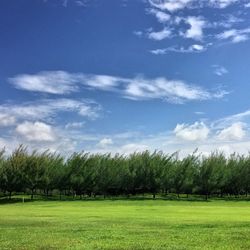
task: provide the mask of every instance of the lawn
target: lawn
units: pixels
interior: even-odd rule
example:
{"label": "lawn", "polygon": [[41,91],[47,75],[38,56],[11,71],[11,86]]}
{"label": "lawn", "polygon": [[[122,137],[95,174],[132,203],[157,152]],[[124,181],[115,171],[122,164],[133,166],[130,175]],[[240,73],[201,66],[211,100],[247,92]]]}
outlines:
{"label": "lawn", "polygon": [[0,249],[108,249],[129,249],[133,250],[146,249],[245,249],[250,249],[250,202],[242,201],[218,201],[202,202],[180,201],[148,200],[107,200],[103,201],[39,201],[22,203],[0,204]]}

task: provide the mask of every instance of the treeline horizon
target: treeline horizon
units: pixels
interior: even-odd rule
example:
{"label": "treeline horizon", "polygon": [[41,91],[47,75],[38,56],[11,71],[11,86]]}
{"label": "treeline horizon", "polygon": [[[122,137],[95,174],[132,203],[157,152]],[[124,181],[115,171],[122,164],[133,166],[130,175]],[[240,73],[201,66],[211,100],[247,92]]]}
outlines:
{"label": "treeline horizon", "polygon": [[227,157],[222,153],[217,151],[212,153],[208,156],[197,155],[197,151],[181,159],[178,157],[178,153],[166,154],[160,151],[151,152],[147,151],[141,152],[136,152],[129,155],[112,154],[93,154],[85,152],[73,153],[70,157],[66,158],[58,153],[52,153],[48,151],[39,152],[37,151],[29,152],[25,146],[21,145],[9,155],[6,154],[4,149],[0,151],[0,192],[4,195],[11,197],[14,193],[24,193],[30,195],[32,200],[35,194],[43,194],[48,197],[54,193],[65,195],[96,197],[97,195],[101,195],[105,197],[110,196],[125,195],[129,197],[131,195],[152,194],[153,199],[157,194],[166,195],[174,193],[179,197],[180,194],[192,195],[203,195],[206,200],[211,195],[217,195],[221,197],[228,196],[238,196],[243,195],[248,196],[250,189],[250,155],[240,155],[235,153]]}

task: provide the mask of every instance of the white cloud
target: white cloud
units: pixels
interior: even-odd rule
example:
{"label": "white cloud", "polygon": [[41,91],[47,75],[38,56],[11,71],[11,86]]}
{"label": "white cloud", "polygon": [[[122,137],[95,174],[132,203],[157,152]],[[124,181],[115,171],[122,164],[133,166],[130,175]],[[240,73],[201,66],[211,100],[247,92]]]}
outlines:
{"label": "white cloud", "polygon": [[[223,91],[211,92],[195,85],[186,83],[180,80],[169,80],[162,77],[151,79],[141,77],[127,78],[105,75],[88,75],[80,73],[78,74],[71,74],[67,73],[62,75],[70,75],[87,88],[95,89],[105,91],[111,91],[120,94],[122,97],[134,100],[161,99],[170,103],[183,103],[188,101],[203,100],[207,100],[215,98],[221,98],[229,92]],[[98,117],[101,109],[100,105],[90,100],[76,100],[65,98],[61,98],[59,99],[43,99],[39,101],[28,102],[19,104],[8,104],[0,105],[0,112],[6,116],[10,116],[17,120],[21,120],[25,119],[30,121],[39,120],[45,120],[52,119],[61,112],[74,112],[81,116],[93,119]],[[194,44],[187,49],[190,51],[200,51],[203,49],[202,45]],[[46,75],[52,75],[48,71]]]}
{"label": "white cloud", "polygon": [[51,126],[42,122],[29,122],[27,121],[23,123],[18,125],[16,128],[16,132],[27,140],[29,141],[44,142],[52,142],[56,140],[56,136],[55,132]]}
{"label": "white cloud", "polygon": [[66,129],[78,129],[84,127],[85,123],[86,122],[70,122],[72,123],[67,123],[65,126]]}
{"label": "white cloud", "polygon": [[124,94],[127,98],[135,100],[152,99],[162,99],[169,102],[174,103],[182,103],[186,101],[199,100],[206,100],[214,98],[221,98],[225,93],[220,92],[215,93],[211,93],[197,86],[193,85],[186,84],[185,82],[177,80],[168,80],[165,78],[148,79],[140,78],[136,78],[131,80],[126,89]]}
{"label": "white cloud", "polygon": [[26,74],[18,75],[14,77],[9,79],[10,83],[12,83],[16,88],[29,91],[39,92],[43,92],[53,94],[69,94],[69,93],[77,91],[78,89],[77,85],[76,85],[78,81],[77,77],[73,74],[68,73],[64,71],[46,71],[36,74],[32,75]]}
{"label": "white cloud", "polygon": [[245,124],[241,122],[237,122],[235,123],[234,123],[230,126],[221,130],[218,134],[218,139],[227,141],[230,140],[243,140],[246,135],[246,129],[245,131],[246,124]]}
{"label": "white cloud", "polygon": [[194,113],[197,115],[205,115],[207,113],[200,111],[195,111]]}
{"label": "white cloud", "polygon": [[[81,73],[72,74],[65,72],[65,74],[61,74],[62,72],[58,75],[66,75],[70,78],[75,79],[74,82],[78,82],[87,88],[95,89],[105,91],[110,91],[118,93],[127,98],[135,100],[157,99],[163,99],[166,101],[174,103],[182,103],[186,101],[197,100],[206,100],[214,98],[221,98],[228,92],[221,91],[214,93],[207,91],[200,87],[186,83],[180,80],[169,80],[165,78],[161,78],[149,79],[140,77],[128,78],[106,75],[89,75]],[[22,105],[0,105],[0,112],[17,117],[37,118],[41,119],[52,115],[58,112],[70,111],[77,112],[79,115],[91,118],[96,118],[100,109],[99,105],[91,101],[84,100],[80,101],[62,98],[63,99],[53,99],[44,100],[33,103],[26,103]],[[180,49],[180,52],[187,53],[196,52],[200,52],[206,49],[202,45],[194,44],[186,49]],[[151,53],[159,54],[160,52],[155,51]],[[51,75],[51,72],[48,72],[44,75]],[[175,51],[173,49],[167,48],[167,50]]]}
{"label": "white cloud", "polygon": [[212,65],[212,66],[214,69],[214,74],[215,74],[219,76],[221,76],[228,73],[228,71],[225,67],[218,65]]}
{"label": "white cloud", "polygon": [[86,7],[87,5],[87,1],[85,0],[76,0],[75,3],[77,6],[82,7]]}
{"label": "white cloud", "polygon": [[184,53],[199,53],[203,52],[207,50],[207,47],[204,46],[199,44],[193,44],[186,48],[184,47],[178,47],[180,48],[174,47],[170,47],[162,49],[157,49],[149,51],[153,54],[158,55],[163,55],[169,52]]}
{"label": "white cloud", "polygon": [[78,74],[79,76],[80,82],[84,85],[94,88],[102,90],[111,90],[116,87],[118,87],[120,83],[124,81],[124,79],[123,78],[105,75],[90,75]]}
{"label": "white cloud", "polygon": [[189,4],[193,2],[193,0],[149,0],[149,3],[154,7],[163,10],[167,10],[171,12],[172,12],[183,9],[189,5]]}
{"label": "white cloud", "polygon": [[163,48],[165,49],[158,49],[150,50],[150,54],[151,53],[155,55],[163,55],[167,53],[169,51],[168,48]]}
{"label": "white cloud", "polygon": [[0,113],[0,127],[7,127],[15,124],[16,120],[14,116],[9,115],[6,113]]}
{"label": "white cloud", "polygon": [[55,117],[58,113],[63,112],[74,112],[81,116],[88,117],[86,118],[94,119],[98,117],[101,109],[99,105],[92,101],[84,100],[80,100],[67,99],[64,98],[60,99],[45,99],[38,101],[29,102],[18,104],[6,104],[0,105],[0,114],[1,114],[7,117],[12,117],[17,120],[23,119],[34,120],[46,120]]}
{"label": "white cloud", "polygon": [[212,7],[219,8],[225,8],[234,3],[238,2],[240,0],[209,0],[210,3]]}
{"label": "white cloud", "polygon": [[236,114],[225,117],[217,120],[213,122],[211,126],[213,127],[213,129],[221,130],[227,127],[230,127],[232,124],[240,122],[246,123],[250,123],[250,110],[246,110],[246,111]]}
{"label": "white cloud", "polygon": [[68,3],[68,0],[62,0],[63,4],[62,2],[63,7],[67,7]]}
{"label": "white cloud", "polygon": [[64,71],[45,71],[37,74],[32,75],[26,74],[18,75],[14,77],[9,79],[10,83],[12,83],[16,88],[29,91],[49,93],[52,94],[70,94],[68,93],[79,91],[79,86],[84,85],[88,87],[103,90],[108,90],[112,88],[117,86],[117,80],[123,81],[115,77],[104,75],[92,75],[80,73],[71,73]]}
{"label": "white cloud", "polygon": [[130,154],[136,152],[141,152],[149,149],[150,147],[147,145],[142,144],[138,143],[128,143],[130,144],[126,144],[122,146],[119,150],[120,153],[126,154]]}
{"label": "white cloud", "polygon": [[104,148],[113,144],[113,140],[110,138],[104,138],[100,140],[98,144],[98,146],[103,147]]}
{"label": "white cloud", "polygon": [[245,21],[243,18],[236,15],[230,14],[224,14],[220,19],[216,20],[209,20],[211,21],[207,23],[207,27],[210,28],[216,29],[219,28],[230,28],[236,24],[238,24]]}
{"label": "white cloud", "polygon": [[163,24],[169,22],[171,18],[171,15],[168,14],[162,11],[157,10],[155,9],[151,9],[150,12],[151,14],[155,15],[156,19],[157,17],[158,22],[163,23]]}
{"label": "white cloud", "polygon": [[141,37],[143,34],[143,32],[141,31],[134,31],[133,34],[139,37]]}
{"label": "white cloud", "polygon": [[183,35],[184,37],[189,38],[196,40],[202,40],[203,36],[203,29],[206,25],[206,21],[202,18],[200,17],[190,16],[186,18],[185,21],[190,27]]}
{"label": "white cloud", "polygon": [[250,28],[245,28],[247,29],[233,29],[225,31],[217,35],[216,37],[221,40],[229,40],[233,43],[237,43],[245,41],[250,39]]}
{"label": "white cloud", "polygon": [[250,2],[248,4],[247,2],[244,6],[247,8],[250,8]]}
{"label": "white cloud", "polygon": [[195,123],[190,125],[186,124],[177,124],[176,129],[175,127],[174,132],[177,138],[178,138],[189,141],[196,141],[203,140],[207,139],[210,129],[202,122],[195,122]]}
{"label": "white cloud", "polygon": [[154,40],[158,41],[162,40],[166,38],[169,38],[171,35],[171,30],[170,30],[166,28],[163,29],[163,30],[156,32],[149,32],[148,34],[148,38]]}

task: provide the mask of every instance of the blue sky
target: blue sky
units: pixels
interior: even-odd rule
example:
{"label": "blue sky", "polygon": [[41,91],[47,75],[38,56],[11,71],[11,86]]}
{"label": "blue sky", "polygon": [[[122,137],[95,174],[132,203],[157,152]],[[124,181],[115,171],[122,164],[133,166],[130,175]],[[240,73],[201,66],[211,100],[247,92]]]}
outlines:
{"label": "blue sky", "polygon": [[0,100],[0,145],[10,151],[21,143],[33,148],[43,149],[47,148],[67,154],[73,151],[110,152],[128,153],[143,150],[162,150],[169,153],[179,150],[184,155],[192,152],[196,147],[205,154],[217,149],[229,154],[233,152],[246,153],[250,150],[249,132],[250,118],[249,86],[250,76],[250,1],[238,0],[85,0],[5,0],[0,2],[0,28],[1,32],[0,49],[0,79],[1,83]]}

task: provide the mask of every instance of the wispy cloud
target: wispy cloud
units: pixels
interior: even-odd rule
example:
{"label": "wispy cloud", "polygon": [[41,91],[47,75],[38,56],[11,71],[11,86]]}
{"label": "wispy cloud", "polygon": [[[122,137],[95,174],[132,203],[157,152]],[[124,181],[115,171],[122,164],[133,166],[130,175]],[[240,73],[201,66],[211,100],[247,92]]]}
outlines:
{"label": "wispy cloud", "polygon": [[166,10],[171,12],[175,12],[175,11],[183,9],[189,5],[189,4],[193,2],[193,0],[149,0],[149,3],[154,7],[162,10]]}
{"label": "wispy cloud", "polygon": [[250,2],[248,4],[247,2],[244,6],[247,8],[250,8]]}
{"label": "wispy cloud", "polygon": [[134,31],[133,34],[139,37],[142,37],[143,36],[143,32],[141,31]]}
{"label": "wispy cloud", "polygon": [[214,69],[214,74],[218,75],[219,76],[223,76],[223,75],[228,73],[228,71],[225,67],[218,65],[212,65],[212,66]]}
{"label": "wispy cloud", "polygon": [[227,127],[234,123],[242,122],[246,123],[250,123],[250,110],[246,110],[246,111],[232,115],[225,117],[222,118],[212,123],[212,127],[215,129],[219,129]]}
{"label": "wispy cloud", "polygon": [[58,113],[65,112],[75,112],[80,116],[92,119],[97,118],[99,114],[100,109],[101,109],[100,105],[92,101],[84,100],[79,101],[70,99],[42,99],[44,100],[14,104],[9,104],[11,103],[0,105],[0,113],[8,117],[12,117],[16,120],[28,119],[29,121],[40,120],[46,120],[54,118]]}
{"label": "wispy cloud", "polygon": [[72,92],[74,92],[78,90],[78,88],[76,84],[79,80],[77,76],[77,75],[66,73],[68,72],[62,71],[46,71],[36,74],[21,74],[9,79],[9,82],[15,86],[16,88],[28,91],[41,92],[43,92],[51,94],[68,94]]}
{"label": "wispy cloud", "polygon": [[205,0],[207,1],[199,0],[148,0],[148,1],[150,5],[163,11],[167,11],[172,12],[180,11],[186,8],[196,8],[207,7],[218,8],[223,9],[233,4],[241,2],[238,0]]}
{"label": "wispy cloud", "polygon": [[195,111],[194,113],[197,115],[205,115],[206,113],[202,111]]}
{"label": "wispy cloud", "polygon": [[239,2],[239,0],[209,0],[209,2],[212,7],[219,8],[225,8],[234,3]]}
{"label": "wispy cloud", "polygon": [[10,115],[7,113],[0,113],[0,127],[7,127],[11,126],[15,124],[16,120],[14,116]]}
{"label": "wispy cloud", "polygon": [[171,15],[162,11],[155,9],[151,9],[150,8],[149,13],[154,15],[160,23],[164,24],[169,22],[171,18]]}
{"label": "wispy cloud", "polygon": [[233,43],[237,43],[245,41],[250,39],[250,28],[245,28],[247,29],[233,29],[225,31],[217,35],[217,38],[220,40],[228,40]]}
{"label": "wispy cloud", "polygon": [[183,81],[177,80],[169,80],[163,77],[156,78],[150,79],[144,77],[126,78],[111,76],[92,76],[89,78],[97,80],[92,84],[87,80],[84,82],[89,86],[95,87],[99,89],[99,86],[102,86],[103,81],[108,79],[107,85],[113,87],[107,90],[112,90],[118,92],[123,96],[130,99],[135,100],[160,99],[162,99],[168,102],[177,103],[182,103],[187,101],[198,100],[206,100],[216,98],[220,98],[227,93],[220,91],[215,93],[205,90],[201,87],[192,84],[188,84]]}
{"label": "wispy cloud", "polygon": [[110,138],[104,138],[102,139],[101,139],[97,145],[98,146],[102,148],[107,148],[105,147],[109,146],[113,144],[113,140]]}
{"label": "wispy cloud", "polygon": [[86,122],[69,122],[71,123],[67,123],[65,126],[66,129],[78,129],[84,127],[85,123]]}
{"label": "wispy cloud", "polygon": [[[234,12],[226,13],[226,9],[223,14],[219,13],[213,16],[207,16],[205,10],[213,8],[218,12],[228,7],[237,4],[241,9],[248,6],[246,1],[232,0],[210,0],[206,1],[200,0],[199,1],[193,0],[147,0],[147,2],[150,7],[146,8],[146,12],[154,15],[159,24],[163,25],[163,29],[159,31],[141,32],[140,36],[144,35],[148,38],[153,39],[156,41],[160,41],[167,38],[180,38],[191,39],[199,41],[204,48],[208,49],[207,44],[214,44],[218,43],[218,40],[226,40],[237,43],[249,40],[249,35],[250,33],[248,28],[245,29],[239,28],[244,21],[244,16],[240,14],[241,12]],[[171,46],[170,42],[168,48],[157,49],[151,50],[152,53],[160,55],[165,54],[170,51],[183,53],[198,52],[195,48],[187,48],[187,45],[184,46],[176,45],[176,41],[172,39],[174,44]],[[186,15],[186,11],[184,9],[192,10],[192,15]],[[231,30],[220,31],[224,28]],[[216,33],[220,33],[217,36]],[[205,51],[202,48],[201,51]]]}
{"label": "wispy cloud", "polygon": [[183,103],[187,101],[201,100],[205,100],[212,99],[218,97],[218,93],[212,93],[203,89],[200,87],[193,85],[186,84],[185,82],[176,80],[168,80],[164,78],[148,79],[140,78],[136,78],[131,80],[125,90],[125,97],[135,100],[152,99],[162,99],[168,102],[175,103]]}
{"label": "wispy cloud", "polygon": [[122,82],[126,82],[127,80],[121,77],[112,76],[106,75],[93,75],[77,74],[79,79],[79,82],[83,85],[93,88],[101,90],[115,90]]}
{"label": "wispy cloud", "polygon": [[[79,85],[75,86],[78,88],[81,86],[88,88],[104,91],[110,91],[115,92],[126,98],[137,100],[158,99],[162,99],[168,102],[175,103],[182,103],[187,101],[200,100],[207,100],[215,98],[222,98],[226,93],[225,91],[213,92],[206,90],[201,87],[178,80],[169,80],[163,77],[161,77],[150,79],[143,77],[127,78],[115,76],[103,75],[94,75],[79,73],[75,73],[71,74],[67,72],[60,71],[60,73],[54,75],[54,81],[57,82],[56,76],[59,76],[59,80],[62,80],[62,75],[67,77],[65,78],[74,80],[69,81]],[[78,110],[78,113],[84,116],[94,116],[96,112],[93,113],[89,104],[85,102],[81,102],[68,99],[59,99],[47,102],[46,107],[50,106],[50,109],[45,108],[46,112],[53,112],[53,110],[58,110],[62,109],[67,110],[73,109],[74,110]],[[42,108],[46,105],[44,104],[40,104],[33,110],[33,115],[45,113]],[[199,45],[193,45],[186,51],[181,52],[189,52],[200,51],[204,48]],[[16,107],[20,113],[27,114],[27,110],[31,113],[30,109],[22,107],[23,111]],[[50,75],[55,72],[46,72],[45,75]],[[38,107],[42,111],[37,112]],[[49,81],[45,83],[49,85]],[[67,82],[66,80],[62,82]]]}
{"label": "wispy cloud", "polygon": [[148,38],[154,40],[159,41],[170,37],[171,35],[171,30],[167,29],[169,28],[165,28],[159,31],[155,31],[157,32],[153,31],[148,33]]}
{"label": "wispy cloud", "polygon": [[82,7],[86,7],[87,5],[88,0],[75,0],[75,4],[78,6]]}
{"label": "wispy cloud", "polygon": [[228,15],[224,15],[222,20],[212,22],[209,24],[207,25],[209,25],[213,28],[223,27],[226,28],[230,28],[234,25],[242,22],[245,20],[241,17],[240,17],[230,14],[226,14]]}
{"label": "wispy cloud", "polygon": [[207,50],[207,47],[199,44],[193,44],[186,48],[184,47],[170,47],[162,49],[157,49],[149,51],[153,54],[158,55],[163,55],[168,53],[168,52],[185,53],[199,53],[203,52]]}

